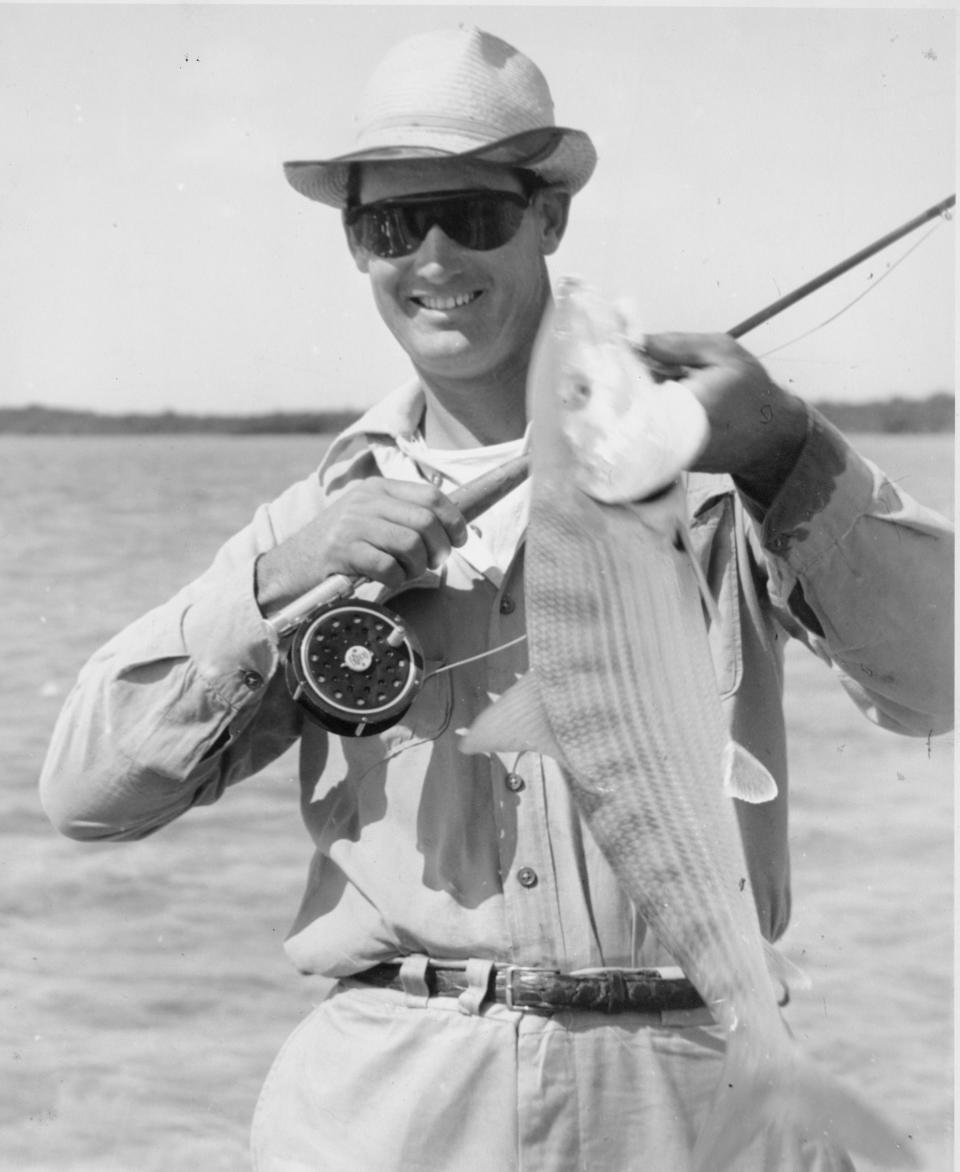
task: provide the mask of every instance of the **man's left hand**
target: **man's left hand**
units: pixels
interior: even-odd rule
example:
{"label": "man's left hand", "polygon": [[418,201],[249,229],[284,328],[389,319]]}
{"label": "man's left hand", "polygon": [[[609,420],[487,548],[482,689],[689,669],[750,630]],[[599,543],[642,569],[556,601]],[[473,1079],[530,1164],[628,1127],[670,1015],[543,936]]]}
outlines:
{"label": "man's left hand", "polygon": [[705,407],[711,428],[709,441],[694,468],[706,472],[724,472],[733,476],[748,495],[764,507],[769,506],[796,462],[806,437],[807,413],[803,400],[775,385],[760,362],[727,334],[664,333],[646,336],[639,348],[645,356],[667,367],[680,367],[685,384]]}

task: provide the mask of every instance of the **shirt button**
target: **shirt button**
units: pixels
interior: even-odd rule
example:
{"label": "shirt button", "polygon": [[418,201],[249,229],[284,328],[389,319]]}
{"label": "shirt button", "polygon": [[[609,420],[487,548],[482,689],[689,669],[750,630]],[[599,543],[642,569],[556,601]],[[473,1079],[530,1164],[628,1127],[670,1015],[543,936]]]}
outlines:
{"label": "shirt button", "polygon": [[262,686],[263,682],[263,678],[258,672],[251,670],[241,670],[241,678],[243,683],[248,689],[255,690]]}
{"label": "shirt button", "polygon": [[505,780],[506,787],[512,792],[519,792],[525,788],[525,781],[522,776],[514,772],[511,772],[506,775]]}
{"label": "shirt button", "polygon": [[538,881],[538,876],[534,869],[527,867],[522,867],[518,872],[518,882],[525,888],[531,888],[537,885]]}
{"label": "shirt button", "polygon": [[513,613],[516,609],[516,605],[513,599],[508,595],[504,595],[499,606],[500,613],[508,615]]}

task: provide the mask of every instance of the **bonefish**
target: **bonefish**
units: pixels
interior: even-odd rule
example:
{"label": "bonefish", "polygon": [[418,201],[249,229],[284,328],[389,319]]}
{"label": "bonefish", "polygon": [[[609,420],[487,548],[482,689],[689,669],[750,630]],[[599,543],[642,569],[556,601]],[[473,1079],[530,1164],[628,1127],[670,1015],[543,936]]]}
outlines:
{"label": "bonefish", "polygon": [[761,1130],[780,1126],[811,1137],[829,1133],[837,1142],[886,1166],[917,1166],[888,1123],[802,1055],[787,1032],[776,1001],[777,954],[763,941],[730,793],[760,801],[775,794],[772,777],[744,751],[731,746],[721,710],[702,614],[702,586],[685,543],[684,497],[677,474],[695,460],[708,435],[705,416],[684,386],[658,387],[645,375],[611,310],[576,283],[565,282],[541,326],[528,384],[532,450],[532,486],[525,563],[530,672],[483,713],[464,737],[465,752],[536,750],[559,761],[585,822],[638,910],[686,973],[726,1033],[726,1057],[712,1109],[690,1158],[694,1172],[722,1172]]}

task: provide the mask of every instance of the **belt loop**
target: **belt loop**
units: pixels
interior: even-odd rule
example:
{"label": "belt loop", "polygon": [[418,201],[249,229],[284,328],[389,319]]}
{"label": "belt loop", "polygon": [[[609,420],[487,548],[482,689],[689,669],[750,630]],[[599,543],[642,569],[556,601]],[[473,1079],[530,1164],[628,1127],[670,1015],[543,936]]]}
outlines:
{"label": "belt loop", "polygon": [[458,996],[459,1011],[465,1015],[477,1015],[484,1001],[487,997],[494,965],[493,961],[475,958],[467,960],[465,972],[469,987]]}
{"label": "belt loop", "polygon": [[422,955],[411,955],[404,958],[400,965],[399,977],[407,1006],[415,1008],[425,1008],[429,997],[429,989],[426,978],[429,961],[427,957]]}

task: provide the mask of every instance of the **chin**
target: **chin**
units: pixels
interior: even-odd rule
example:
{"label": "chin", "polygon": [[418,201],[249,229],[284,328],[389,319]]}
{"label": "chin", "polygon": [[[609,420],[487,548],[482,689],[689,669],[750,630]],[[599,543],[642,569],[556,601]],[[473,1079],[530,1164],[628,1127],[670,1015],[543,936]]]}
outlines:
{"label": "chin", "polygon": [[427,372],[446,375],[467,375],[475,368],[484,365],[482,350],[462,335],[452,333],[439,338],[435,338],[426,343],[422,340],[417,344],[405,348],[412,361],[420,368]]}

